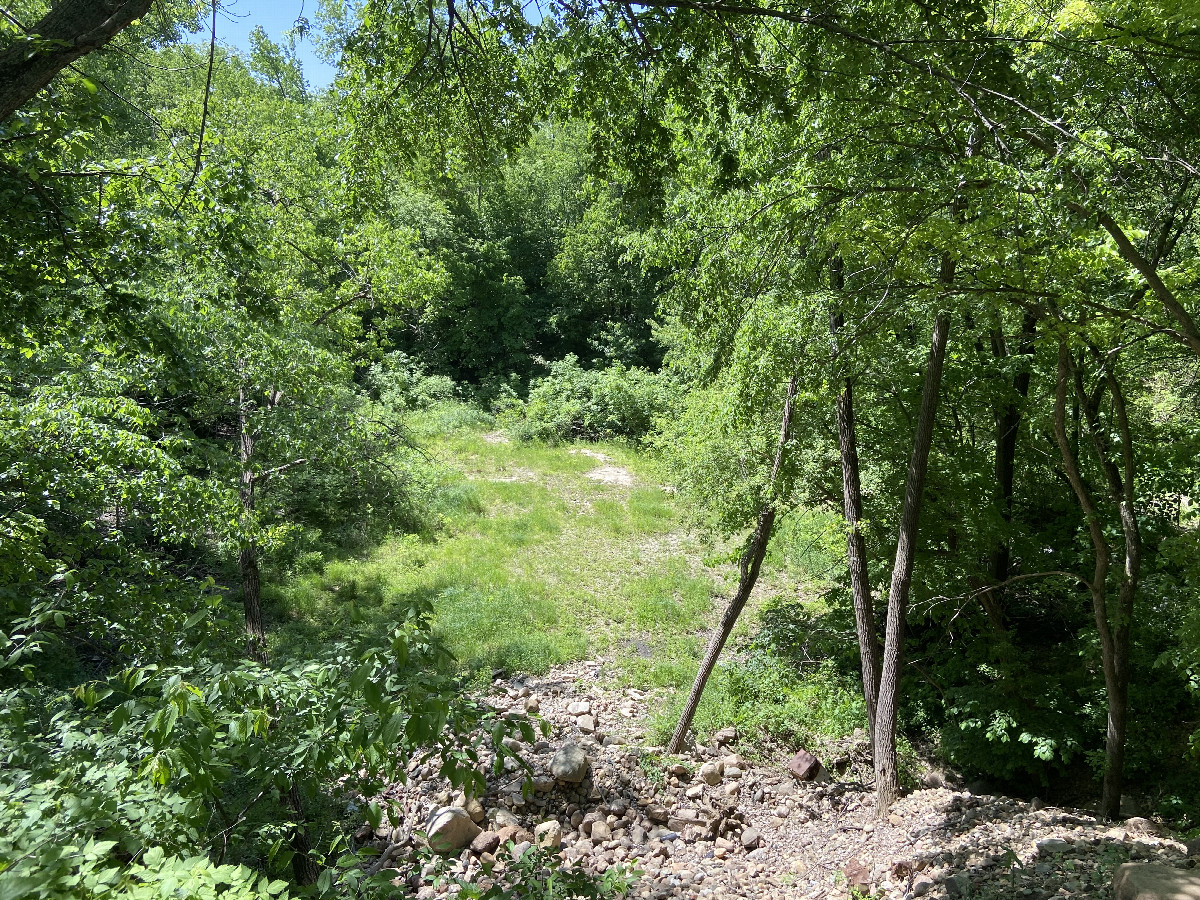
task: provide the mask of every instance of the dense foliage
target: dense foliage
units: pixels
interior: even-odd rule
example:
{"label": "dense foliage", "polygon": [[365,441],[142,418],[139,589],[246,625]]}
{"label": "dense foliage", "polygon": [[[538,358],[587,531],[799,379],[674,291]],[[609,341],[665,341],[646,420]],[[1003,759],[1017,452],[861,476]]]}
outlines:
{"label": "dense foliage", "polygon": [[[531,441],[622,440],[651,447],[714,532],[774,539],[767,563],[819,582],[818,605],[773,605],[717,689],[740,724],[785,739],[870,718],[882,786],[899,726],[954,766],[1028,794],[1050,790],[1117,814],[1123,794],[1140,793],[1178,823],[1200,822],[1200,307],[1197,300],[1200,72],[1194,4],[867,1],[853,6],[551,3],[536,22],[515,2],[322,4],[323,46],[341,67],[334,87],[314,92],[289,49],[256,32],[245,55],[206,40],[218,5],[162,1],[86,56],[32,34],[52,4],[27,0],[0,17],[0,73],[54,63],[0,125],[0,765],[0,868],[9,896],[150,896],[172,884],[189,897],[352,892],[361,874],[344,811],[420,754],[436,751],[455,784],[471,781],[492,713],[463,692],[422,599],[397,609],[387,633],[364,630],[315,648],[281,638],[280,579],[364,550],[388,534],[436,531],[439,475],[407,427],[415,414],[445,409]],[[837,694],[816,714],[803,675],[814,670]],[[863,671],[864,709],[845,689]]]}

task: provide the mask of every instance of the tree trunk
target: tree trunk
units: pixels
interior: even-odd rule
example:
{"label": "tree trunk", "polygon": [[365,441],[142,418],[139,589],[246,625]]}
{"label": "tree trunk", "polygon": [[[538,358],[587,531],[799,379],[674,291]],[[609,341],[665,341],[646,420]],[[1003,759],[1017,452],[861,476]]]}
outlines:
{"label": "tree trunk", "polygon": [[60,0],[27,32],[32,41],[19,38],[0,53],[0,121],[5,120],[51,82],[60,71],[87,54],[101,47],[151,8],[151,0]]}
{"label": "tree trunk", "polygon": [[875,730],[876,813],[881,817],[899,797],[898,769],[896,751],[896,733],[898,690],[903,654],[905,619],[914,563],[920,512],[937,409],[949,328],[949,316],[940,313],[936,318],[916,429],[913,451],[907,478],[895,559],[888,599],[888,609]]}
{"label": "tree trunk", "polygon": [[[245,623],[248,639],[248,653],[252,658],[266,665],[267,659],[265,624],[262,611],[260,574],[257,559],[257,548],[254,539],[242,535],[238,559]],[[255,435],[250,426],[246,409],[244,390],[239,389],[238,401],[239,431],[239,457],[241,465],[239,492],[244,518],[244,524],[248,526],[255,507],[255,479],[251,466],[255,445]]]}
{"label": "tree trunk", "polygon": [[[997,485],[997,502],[1005,525],[1011,524],[1015,483],[1015,465],[1023,403],[1028,396],[1031,377],[1030,369],[1024,368],[1014,376],[1013,387],[1015,396],[997,413],[996,424],[994,472]],[[989,576],[992,585],[1000,585],[1008,579],[1011,565],[1011,549],[1006,535],[996,542],[989,560]],[[1000,632],[1005,632],[1004,607],[1001,588],[981,593],[982,602],[994,629]],[[1032,355],[1038,317],[1034,313],[1026,312],[1023,322],[1019,354]],[[998,359],[1006,357],[1008,353],[1002,334],[998,328],[992,332],[993,355]]]}
{"label": "tree trunk", "polygon": [[294,878],[299,885],[306,886],[316,883],[320,874],[320,869],[312,855],[312,849],[304,824],[304,808],[301,794],[296,783],[292,782],[289,789],[287,804],[294,814],[299,824],[293,829],[289,842],[293,855],[291,861]]}
{"label": "tree trunk", "polygon": [[[1085,516],[1095,556],[1094,574],[1089,586],[1100,643],[1108,709],[1106,736],[1106,764],[1102,789],[1101,812],[1106,818],[1119,819],[1127,727],[1131,624],[1140,570],[1142,546],[1135,506],[1133,443],[1121,388],[1111,367],[1107,368],[1104,385],[1110,389],[1122,459],[1121,468],[1110,458],[1107,431],[1099,421],[1100,390],[1089,396],[1064,338],[1060,343],[1053,425],[1065,472]],[[1107,584],[1112,555],[1097,505],[1083,477],[1075,450],[1066,429],[1066,400],[1068,383],[1074,381],[1075,401],[1081,410],[1112,499],[1117,506],[1123,534],[1125,559],[1120,581],[1115,628],[1109,616]]]}
{"label": "tree trunk", "polygon": [[[852,381],[847,377],[843,383],[843,389],[836,402],[836,415],[842,474],[844,515],[847,523],[847,557],[860,658],[863,693],[867,713],[869,741],[873,751],[875,744],[875,723],[881,667],[879,653],[879,639],[869,578],[865,539],[861,529],[862,507],[860,468],[857,448]],[[836,290],[843,289],[842,261],[839,255],[831,264],[831,285]],[[834,352],[838,355],[837,336],[844,322],[839,314],[830,312],[830,329],[835,343]]]}
{"label": "tree trunk", "polygon": [[798,376],[793,376],[790,380],[784,404],[779,441],[768,487],[768,497],[761,510],[749,543],[741,558],[739,566],[740,574],[737,591],[723,615],[719,626],[711,636],[683,711],[667,747],[667,752],[673,754],[681,752],[706,685],[722,650],[755,586],[776,518],[776,486],[791,425],[793,401],[798,385]]}

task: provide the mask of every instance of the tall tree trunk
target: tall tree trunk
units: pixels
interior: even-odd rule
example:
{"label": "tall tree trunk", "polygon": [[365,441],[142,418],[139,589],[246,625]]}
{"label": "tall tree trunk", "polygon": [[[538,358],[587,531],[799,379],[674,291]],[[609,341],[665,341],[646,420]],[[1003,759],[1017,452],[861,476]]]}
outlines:
{"label": "tall tree trunk", "polygon": [[[253,538],[242,535],[238,560],[249,655],[265,665],[267,661],[266,638],[261,599],[261,586],[256,543]],[[244,390],[239,389],[239,457],[241,465],[239,492],[244,517],[248,525],[253,515],[255,504],[255,477],[251,466],[255,445],[255,435],[250,426],[247,413]]]}
{"label": "tall tree trunk", "polygon": [[[1014,497],[1016,453],[1024,403],[1028,395],[1031,374],[1028,368],[1024,368],[1013,377],[1013,396],[996,414],[994,473],[997,484],[997,502],[1005,526],[1011,523]],[[996,542],[989,559],[989,577],[992,585],[1000,585],[1008,579],[1011,565],[1011,549],[1006,535]],[[981,593],[983,605],[994,628],[1000,632],[1005,632],[1004,609],[1001,587]],[[1023,321],[1019,353],[1026,356],[1032,355],[1037,323],[1036,314],[1026,311]],[[994,356],[998,359],[1006,358],[1008,353],[1002,332],[997,328],[992,331],[992,347]]]}
{"label": "tall tree trunk", "polygon": [[320,874],[320,869],[312,854],[312,848],[304,825],[305,819],[303,800],[297,784],[293,781],[289,788],[287,804],[294,814],[299,824],[293,829],[289,842],[293,854],[291,862],[294,877],[297,883],[304,886],[315,884]]}
{"label": "tall tree trunk", "polygon": [[35,24],[28,28],[28,35],[36,40],[33,44],[19,37],[0,53],[0,122],[7,118],[49,84],[60,71],[87,54],[101,47],[151,8],[151,0],[60,0]]}
{"label": "tall tree trunk", "polygon": [[[1106,363],[1105,379],[1101,386],[1110,389],[1120,447],[1121,467],[1110,458],[1107,431],[1099,421],[1100,388],[1091,396],[1084,388],[1081,374],[1072,359],[1065,339],[1060,341],[1053,425],[1066,476],[1085,515],[1095,557],[1094,572],[1089,587],[1100,644],[1108,710],[1106,737],[1106,763],[1102,789],[1101,812],[1107,818],[1118,819],[1120,812],[1127,727],[1131,626],[1140,570],[1142,546],[1135,506],[1134,478],[1136,473],[1131,430],[1127,418],[1123,393],[1112,368]],[[1066,400],[1069,382],[1074,382],[1075,401],[1080,407],[1112,500],[1116,504],[1122,529],[1125,558],[1119,584],[1115,626],[1109,614],[1107,585],[1112,555],[1098,507],[1082,474],[1075,449],[1066,429]]]}
{"label": "tall tree trunk", "polygon": [[[847,524],[847,558],[859,649],[863,693],[867,715],[870,746],[874,752],[877,702],[881,669],[878,633],[869,579],[867,550],[861,526],[862,516],[862,502],[859,460],[857,446],[852,382],[848,377],[843,380],[843,389],[836,402],[836,416],[842,475],[844,516]],[[832,259],[830,269],[831,288],[839,292],[844,289],[843,260],[839,253]],[[843,324],[842,316],[834,310],[830,312],[830,324],[835,356],[841,355],[838,336]]]}
{"label": "tall tree trunk", "polygon": [[939,396],[949,328],[949,316],[940,313],[936,318],[916,428],[913,451],[907,478],[895,559],[888,599],[888,609],[875,730],[876,812],[881,817],[899,797],[896,737],[898,689],[903,656],[905,620],[914,563],[920,513]]}
{"label": "tall tree trunk", "polygon": [[847,524],[847,555],[860,657],[863,692],[867,712],[869,739],[873,752],[875,745],[875,726],[881,670],[878,633],[868,571],[865,539],[860,525],[862,518],[862,498],[853,401],[852,386],[848,378],[837,401],[837,420],[843,484],[844,513]]}
{"label": "tall tree trunk", "polygon": [[722,650],[755,586],[776,519],[777,509],[776,487],[791,426],[793,402],[798,386],[798,376],[794,375],[789,382],[783,409],[780,435],[768,487],[768,496],[761,510],[748,545],[740,560],[738,589],[724,613],[718,627],[711,636],[688,698],[667,748],[667,753],[681,753],[704,690]]}

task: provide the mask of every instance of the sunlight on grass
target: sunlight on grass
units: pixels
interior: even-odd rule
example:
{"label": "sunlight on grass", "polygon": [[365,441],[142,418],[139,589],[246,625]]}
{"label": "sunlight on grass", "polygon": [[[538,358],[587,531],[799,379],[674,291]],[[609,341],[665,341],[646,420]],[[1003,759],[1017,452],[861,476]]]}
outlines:
{"label": "sunlight on grass", "polygon": [[[409,535],[388,540],[365,559],[330,562],[321,573],[296,575],[270,597],[287,618],[275,634],[284,647],[333,636],[382,633],[417,602],[432,603],[435,631],[467,672],[542,672],[552,666],[601,652],[636,636],[655,645],[654,656],[694,659],[696,639],[678,634],[702,629],[713,595],[713,575],[700,562],[702,547],[686,530],[675,499],[646,478],[639,454],[621,446],[587,445],[586,450],[610,457],[604,461],[569,448],[507,443],[461,412],[453,414],[467,424],[440,434],[447,412],[423,430],[426,452],[447,468],[437,502],[443,528],[428,540]],[[600,465],[621,466],[633,474],[634,485],[606,484],[584,477]]]}

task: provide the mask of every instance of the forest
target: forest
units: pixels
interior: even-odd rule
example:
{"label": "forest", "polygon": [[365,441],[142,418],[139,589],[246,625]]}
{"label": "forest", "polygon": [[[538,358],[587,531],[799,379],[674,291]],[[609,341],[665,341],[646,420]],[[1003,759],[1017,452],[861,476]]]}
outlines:
{"label": "forest", "polygon": [[[722,897],[699,865],[783,870],[803,805],[783,767],[811,751],[823,778],[812,803],[847,803],[880,841],[928,795],[958,815],[977,798],[1064,810],[1106,839],[1102,887],[1029,861],[1011,848],[962,875],[916,865],[858,877],[848,862],[728,896],[1013,896],[1102,898],[1117,863],[1179,844],[1198,857],[1200,770],[1200,4],[1193,0],[855,0],[319,0],[278,41],[256,27],[247,51],[228,44],[221,0],[9,0],[0,18],[0,898]],[[337,69],[332,85],[314,88],[299,61],[303,41]],[[1156,830],[1162,848],[1111,837],[1126,819]],[[439,816],[467,816],[471,837],[444,847]],[[636,797],[602,795],[613,771]],[[562,774],[583,746],[589,775]],[[485,851],[471,841],[513,827]],[[989,866],[1009,880],[975,885]]]}

